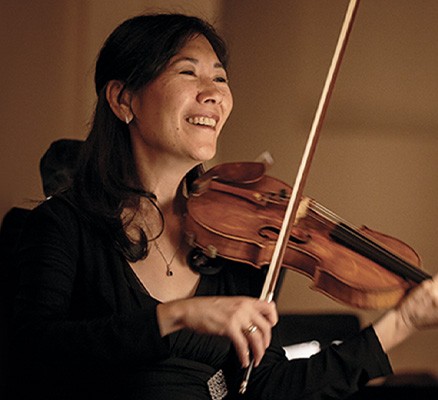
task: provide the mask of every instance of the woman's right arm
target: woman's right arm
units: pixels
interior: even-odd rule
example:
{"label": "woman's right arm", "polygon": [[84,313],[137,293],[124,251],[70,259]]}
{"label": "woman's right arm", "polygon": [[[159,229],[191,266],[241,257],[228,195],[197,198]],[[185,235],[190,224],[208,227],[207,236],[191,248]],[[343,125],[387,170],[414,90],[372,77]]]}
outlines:
{"label": "woman's right arm", "polygon": [[[196,297],[158,305],[152,300],[141,308],[122,312],[111,307],[105,308],[107,298],[103,303],[101,297],[116,298],[121,294],[113,295],[114,287],[104,276],[112,267],[107,265],[79,267],[85,252],[102,252],[103,258],[106,251],[97,246],[92,237],[82,244],[84,226],[79,221],[75,211],[58,199],[52,199],[50,204],[44,204],[32,213],[24,235],[20,253],[21,282],[16,305],[17,338],[27,353],[41,359],[48,359],[55,365],[76,364],[88,366],[122,365],[126,363],[145,364],[169,357],[166,335],[184,328],[202,333],[228,337],[233,342],[242,365],[248,365],[250,350],[258,364],[270,342],[272,326],[278,321],[275,305],[246,296]],[[251,324],[257,326],[257,331],[250,334],[245,332]],[[78,297],[84,297],[84,291],[88,293],[85,297],[87,301],[82,304]],[[83,278],[85,273],[89,274],[92,268],[91,277]],[[77,312],[78,302],[81,313]]]}
{"label": "woman's right arm", "polygon": [[[21,275],[15,309],[15,327],[14,332],[16,347],[25,358],[48,363],[55,367],[91,368],[122,365],[127,363],[144,364],[167,357],[168,351],[167,342],[161,337],[156,316],[156,304],[135,308],[129,310],[118,308],[119,296],[105,274],[110,267],[106,265],[91,271],[77,266],[82,262],[81,255],[85,250],[91,253],[97,253],[104,250],[94,247],[95,242],[83,243],[79,238],[82,227],[74,211],[58,199],[53,199],[34,210],[29,217],[28,224],[23,236],[19,258],[19,266]],[[119,282],[123,289],[126,284]]]}

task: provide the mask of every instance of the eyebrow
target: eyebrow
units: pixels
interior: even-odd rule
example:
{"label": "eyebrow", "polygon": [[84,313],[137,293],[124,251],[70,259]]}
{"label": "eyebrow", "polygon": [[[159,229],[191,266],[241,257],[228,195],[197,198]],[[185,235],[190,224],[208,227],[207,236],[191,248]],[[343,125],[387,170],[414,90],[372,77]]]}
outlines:
{"label": "eyebrow", "polygon": [[[197,64],[199,63],[199,60],[195,58],[191,57],[186,57],[182,56],[177,58],[168,65],[171,66],[172,66],[181,62],[187,61],[192,63],[196,65]],[[217,62],[214,64],[214,68],[217,68],[225,70],[225,69],[222,63],[221,62]]]}

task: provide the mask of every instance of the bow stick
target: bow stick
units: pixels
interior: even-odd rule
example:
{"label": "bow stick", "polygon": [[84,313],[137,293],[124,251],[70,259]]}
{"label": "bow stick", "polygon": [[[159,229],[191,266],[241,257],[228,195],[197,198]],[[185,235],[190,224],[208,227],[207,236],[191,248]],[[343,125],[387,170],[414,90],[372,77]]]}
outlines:
{"label": "bow stick", "polygon": [[[310,166],[315,152],[323,121],[341,62],[359,3],[359,0],[350,0],[344,19],[338,40],[316,112],[313,121],[309,135],[292,191],[279,234],[267,274],[265,280],[260,299],[270,302],[273,298],[276,284],[279,276],[286,248],[288,243],[291,230],[295,223],[306,180],[310,170]],[[254,359],[252,358],[249,366],[245,372],[244,378],[239,389],[239,394],[244,394],[247,388],[251,372],[254,366]]]}

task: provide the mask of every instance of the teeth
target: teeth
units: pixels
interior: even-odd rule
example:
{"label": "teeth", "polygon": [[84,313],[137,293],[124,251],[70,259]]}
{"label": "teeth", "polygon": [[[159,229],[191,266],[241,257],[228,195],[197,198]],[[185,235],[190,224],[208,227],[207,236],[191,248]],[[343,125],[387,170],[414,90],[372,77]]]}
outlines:
{"label": "teeth", "polygon": [[213,118],[205,117],[190,117],[189,116],[188,121],[191,124],[198,125],[202,125],[206,126],[215,127],[216,126],[216,122]]}

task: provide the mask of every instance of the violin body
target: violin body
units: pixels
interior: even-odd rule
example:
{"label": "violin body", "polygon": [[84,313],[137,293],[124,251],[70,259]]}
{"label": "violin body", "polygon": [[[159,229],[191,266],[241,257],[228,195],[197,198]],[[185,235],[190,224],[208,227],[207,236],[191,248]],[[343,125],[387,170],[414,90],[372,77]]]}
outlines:
{"label": "violin body", "polygon": [[[261,268],[269,266],[281,226],[291,189],[286,183],[265,174],[264,163],[229,163],[216,166],[195,181],[193,190],[187,202],[187,213],[185,221],[185,231],[190,245],[201,248],[208,257],[221,257]],[[340,226],[322,215],[312,205],[313,200],[305,198],[302,202],[304,212],[300,212],[292,229],[282,263],[282,267],[300,272],[313,280],[312,288],[321,292],[338,301],[355,307],[373,309],[390,307],[396,304],[416,282],[393,273],[370,257],[348,247],[335,238],[334,233]],[[354,233],[370,239],[389,251],[412,266],[420,267],[421,261],[417,253],[409,246],[397,239],[362,226]]]}

